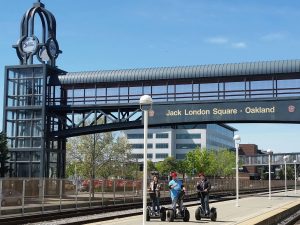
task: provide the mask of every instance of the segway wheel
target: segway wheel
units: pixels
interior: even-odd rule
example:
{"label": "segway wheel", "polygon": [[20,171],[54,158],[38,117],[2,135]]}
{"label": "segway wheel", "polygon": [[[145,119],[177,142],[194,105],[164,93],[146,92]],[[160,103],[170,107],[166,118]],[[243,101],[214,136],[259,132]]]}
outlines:
{"label": "segway wheel", "polygon": [[167,215],[167,221],[169,222],[173,222],[175,217],[175,214],[173,210],[168,210],[167,213],[166,217]]}
{"label": "segway wheel", "polygon": [[211,214],[210,215],[211,221],[216,221],[217,219],[217,212],[215,208],[212,208],[211,210]]}
{"label": "segway wheel", "polygon": [[183,220],[184,222],[188,222],[190,219],[190,214],[188,210],[186,209],[185,208]]}
{"label": "segway wheel", "polygon": [[160,211],[160,217],[161,221],[166,221],[166,209],[162,207]]}
{"label": "segway wheel", "polygon": [[150,213],[149,209],[147,209],[146,216],[146,221],[150,221]]}
{"label": "segway wheel", "polygon": [[200,216],[201,211],[200,207],[198,207],[195,212],[195,219],[197,220],[201,220],[201,214]]}

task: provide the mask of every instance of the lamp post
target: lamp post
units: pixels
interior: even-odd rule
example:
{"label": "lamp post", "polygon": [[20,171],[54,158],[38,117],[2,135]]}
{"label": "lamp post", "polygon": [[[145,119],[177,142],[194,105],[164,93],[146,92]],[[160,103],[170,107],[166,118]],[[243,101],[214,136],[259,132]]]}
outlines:
{"label": "lamp post", "polygon": [[294,162],[294,167],[295,181],[295,195],[297,192],[297,173],[296,169],[297,161],[296,160],[292,161]]}
{"label": "lamp post", "polygon": [[239,207],[239,170],[238,172],[239,166],[238,164],[239,160],[239,144],[241,140],[240,136],[239,135],[235,135],[233,139],[235,140],[236,156],[236,207]]}
{"label": "lamp post", "polygon": [[271,149],[268,149],[267,152],[269,155],[268,159],[269,169],[269,199],[271,199],[271,156],[273,152]]}
{"label": "lamp post", "polygon": [[286,171],[287,168],[286,167],[288,156],[286,155],[282,158],[284,159],[285,171],[285,194],[287,197],[287,169]]}
{"label": "lamp post", "polygon": [[147,148],[148,128],[148,115],[150,108],[151,110],[153,100],[152,100],[151,96],[147,95],[142,95],[139,101],[139,102],[141,110],[144,112],[144,155],[143,174],[143,225],[145,225],[146,221],[147,211]]}

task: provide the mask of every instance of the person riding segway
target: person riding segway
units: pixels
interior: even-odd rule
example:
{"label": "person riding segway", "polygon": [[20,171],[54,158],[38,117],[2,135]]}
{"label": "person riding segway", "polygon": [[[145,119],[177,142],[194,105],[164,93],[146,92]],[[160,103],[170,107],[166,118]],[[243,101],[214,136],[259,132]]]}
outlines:
{"label": "person riding segway", "polygon": [[147,209],[147,215],[146,220],[150,222],[150,218],[160,218],[162,222],[166,220],[166,211],[164,207],[161,207],[160,209],[160,194],[161,186],[158,182],[158,176],[156,175],[154,175],[152,180],[148,189],[149,195],[152,203],[152,207],[148,206]]}
{"label": "person riding segway", "polygon": [[209,192],[211,188],[211,185],[207,178],[205,177],[204,173],[199,173],[200,182],[197,182],[197,187],[198,197],[200,198],[201,206],[199,206],[195,212],[195,216],[196,220],[200,220],[202,218],[209,218],[213,221],[216,221],[217,217],[217,215],[216,208],[212,207],[210,210],[209,205]]}
{"label": "person riding segway", "polygon": [[[168,208],[167,215],[167,219],[169,222],[173,222],[175,218],[176,219],[182,219],[186,222],[189,221],[190,217],[189,211],[183,205],[183,200],[185,193],[185,189],[183,185],[182,181],[177,179],[177,173],[172,171],[171,176],[172,180],[169,182],[169,186],[172,203],[172,207]],[[178,210],[177,212],[176,207],[178,203]]]}

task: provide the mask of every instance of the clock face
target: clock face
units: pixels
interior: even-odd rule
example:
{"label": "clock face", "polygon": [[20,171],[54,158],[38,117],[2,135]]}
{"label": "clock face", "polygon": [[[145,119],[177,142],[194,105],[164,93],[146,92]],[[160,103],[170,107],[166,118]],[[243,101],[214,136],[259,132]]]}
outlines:
{"label": "clock face", "polygon": [[42,60],[43,61],[45,62],[50,60],[50,58],[49,57],[45,46],[43,46],[40,51],[39,54],[39,56]]}
{"label": "clock face", "polygon": [[58,54],[59,48],[57,42],[52,38],[50,39],[49,39],[47,43],[48,51],[49,55],[53,58],[56,58]]}
{"label": "clock face", "polygon": [[22,45],[21,45],[23,52],[28,53],[32,53],[36,51],[38,43],[38,41],[36,37],[29,37],[25,38],[22,42]]}
{"label": "clock face", "polygon": [[52,39],[49,44],[49,50],[52,57],[55,57],[57,53],[57,46],[53,39]]}

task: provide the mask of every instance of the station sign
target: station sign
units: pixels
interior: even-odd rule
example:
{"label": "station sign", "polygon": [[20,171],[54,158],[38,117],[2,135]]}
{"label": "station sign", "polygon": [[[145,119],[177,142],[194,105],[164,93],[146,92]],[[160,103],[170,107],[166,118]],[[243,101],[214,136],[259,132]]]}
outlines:
{"label": "station sign", "polygon": [[226,100],[226,102],[212,102],[208,103],[202,102],[180,103],[180,102],[165,104],[155,104],[152,106],[152,110],[149,114],[149,124],[174,124],[200,122],[206,123],[219,122],[261,122],[296,123],[300,123],[300,99],[278,100],[254,100],[249,101],[235,101]]}

